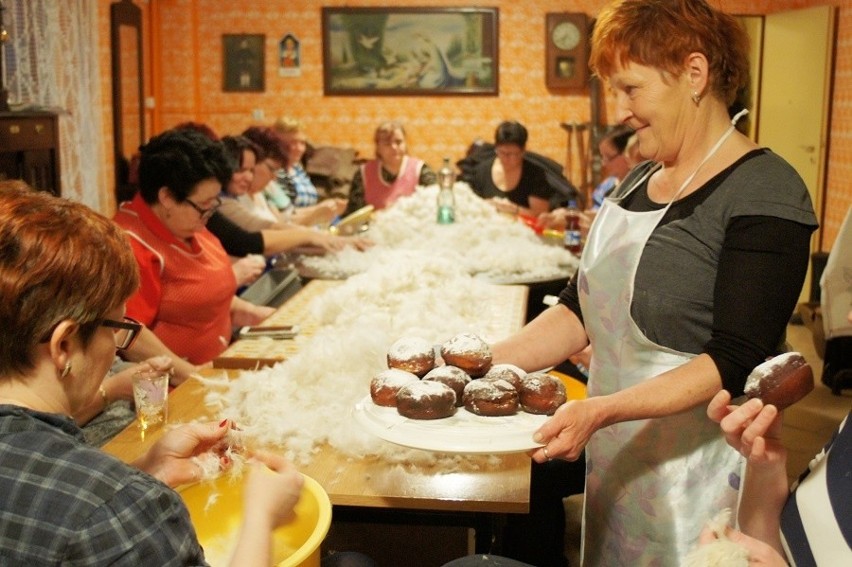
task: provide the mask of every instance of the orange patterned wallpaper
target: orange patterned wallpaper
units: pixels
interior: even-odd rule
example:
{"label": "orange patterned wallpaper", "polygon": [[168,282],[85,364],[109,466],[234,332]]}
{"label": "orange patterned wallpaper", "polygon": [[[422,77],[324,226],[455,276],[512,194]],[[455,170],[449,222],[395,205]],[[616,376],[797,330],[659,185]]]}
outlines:
{"label": "orange patterned wallpaper", "polygon": [[824,211],[822,251],[829,251],[836,238],[846,214],[852,205],[852,0],[844,0],[839,11],[835,55],[836,59],[834,76],[828,160],[827,187]]}
{"label": "orange patterned wallpaper", "polygon": [[104,154],[101,166],[101,177],[106,184],[101,193],[103,197],[100,202],[109,204],[110,210],[102,211],[106,214],[111,214],[114,207],[114,191],[115,187],[114,176],[113,139],[111,75],[110,40],[110,17],[109,8],[110,0],[99,0],[97,17],[98,29],[99,68],[102,79],[100,86],[101,96],[101,112],[104,117],[101,147]]}
{"label": "orange patterned wallpaper", "polygon": [[[313,144],[352,146],[363,156],[372,156],[372,134],[376,124],[388,118],[400,119],[407,127],[410,151],[436,167],[443,155],[459,160],[476,136],[490,141],[497,123],[505,119],[518,119],[530,129],[529,148],[566,163],[567,135],[559,123],[589,121],[589,97],[548,90],[544,83],[544,17],[547,12],[578,11],[594,16],[605,2],[601,0],[450,0],[369,0],[270,0],[248,3],[219,0],[136,0],[154,26],[147,66],[155,72],[146,88],[156,99],[157,107],[149,117],[154,133],[186,120],[205,121],[221,134],[236,133],[254,122],[253,111],[262,111],[266,123],[283,114],[301,118]],[[500,96],[454,97],[325,97],[322,91],[321,6],[478,6],[499,8]],[[852,203],[852,119],[849,109],[852,98],[852,0],[837,2],[816,1],[716,0],[715,4],[732,13],[755,14],[831,3],[840,5],[837,65],[835,79],[823,249],[830,249],[846,210]],[[262,93],[222,93],[222,37],[224,33],[257,33],[266,34],[266,90]],[[277,70],[277,42],[289,32],[301,40],[301,77],[279,77]]]}

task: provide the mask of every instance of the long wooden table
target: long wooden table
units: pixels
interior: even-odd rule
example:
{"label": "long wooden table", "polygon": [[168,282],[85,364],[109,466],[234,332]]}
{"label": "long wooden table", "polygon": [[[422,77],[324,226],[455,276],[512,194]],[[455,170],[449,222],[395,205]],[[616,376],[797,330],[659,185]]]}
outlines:
{"label": "long wooden table", "polygon": [[[449,472],[433,466],[395,466],[377,458],[359,460],[344,455],[329,446],[321,446],[310,464],[301,467],[302,472],[318,481],[328,493],[333,504],[343,506],[479,513],[526,513],[529,507],[531,459],[526,454],[502,455],[500,465],[493,469],[463,472]],[[492,336],[504,336],[523,326],[528,289],[523,286],[495,286],[494,292],[501,301],[483,302],[491,309],[485,316]],[[189,380],[172,391],[169,398],[169,423],[173,424],[201,419],[217,419],[214,409],[206,406],[204,385],[196,380]],[[280,361],[296,353],[298,341],[269,341],[269,348],[279,348],[278,352],[257,351],[253,355],[245,349],[257,348],[258,342],[242,341],[234,344],[220,360],[225,361],[221,366],[247,368]],[[309,299],[340,283],[314,280],[286,303],[266,323],[274,326],[278,320],[290,323],[297,322],[302,326],[302,339],[307,339],[316,327],[306,313]],[[162,433],[161,429],[149,432],[143,440],[136,421],[103,447],[105,451],[127,462],[139,457]],[[238,376],[238,370],[229,370],[231,376]],[[218,376],[223,371],[208,370]]]}
{"label": "long wooden table", "polygon": [[[502,465],[494,470],[447,473],[434,467],[396,467],[378,459],[359,460],[350,458],[327,446],[322,446],[310,464],[300,467],[302,472],[318,481],[324,487],[334,505],[463,512],[525,513],[529,509],[530,458],[523,454],[507,455],[502,458]],[[198,380],[190,380],[171,391],[169,398],[169,423],[173,424],[201,419],[217,419],[214,410],[204,404],[204,386]],[[126,462],[130,462],[144,453],[162,434],[165,429],[159,428],[147,433],[143,439],[136,420],[103,447],[105,451]]]}
{"label": "long wooden table", "polygon": [[[263,322],[260,326],[272,326],[298,324],[300,331],[298,336],[293,340],[252,339],[234,341],[213,363],[214,368],[233,369],[253,369],[260,366],[269,366],[288,359],[299,352],[300,345],[309,340],[322,324],[314,318],[310,308],[313,301],[323,294],[343,284],[343,280],[312,280]],[[510,335],[522,327],[526,321],[529,288],[524,285],[490,285],[486,296],[482,298],[482,331],[491,339],[500,339]]]}

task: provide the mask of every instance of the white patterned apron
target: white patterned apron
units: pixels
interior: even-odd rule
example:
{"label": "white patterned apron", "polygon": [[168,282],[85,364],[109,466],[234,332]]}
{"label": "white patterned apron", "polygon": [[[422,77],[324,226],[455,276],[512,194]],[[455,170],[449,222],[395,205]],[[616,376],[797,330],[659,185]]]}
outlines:
{"label": "white patterned apron", "polygon": [[[692,410],[668,417],[619,423],[596,431],[586,448],[587,468],[582,548],[583,566],[677,566],[694,545],[704,524],[725,507],[735,509],[739,485],[739,455],[725,443],[717,425],[706,417],[706,403]],[[580,263],[578,285],[579,298],[593,352],[588,389],[589,396],[605,395],[623,390],[685,363],[696,355],[676,351],[654,343],[645,337],[630,315],[634,279],[645,244],[672,202],[660,211],[632,212],[619,207],[618,200],[607,198],[593,223]],[[673,197],[672,203],[733,131],[732,126]],[[632,192],[654,172],[654,168],[627,191]]]}

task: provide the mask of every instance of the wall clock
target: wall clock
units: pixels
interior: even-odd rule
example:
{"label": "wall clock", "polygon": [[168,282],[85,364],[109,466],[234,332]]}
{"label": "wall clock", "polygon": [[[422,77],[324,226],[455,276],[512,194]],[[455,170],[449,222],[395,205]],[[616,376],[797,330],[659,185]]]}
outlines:
{"label": "wall clock", "polygon": [[546,13],[545,61],[546,69],[545,76],[547,88],[570,89],[583,89],[587,87],[589,75],[588,65],[589,47],[589,20],[585,13]]}

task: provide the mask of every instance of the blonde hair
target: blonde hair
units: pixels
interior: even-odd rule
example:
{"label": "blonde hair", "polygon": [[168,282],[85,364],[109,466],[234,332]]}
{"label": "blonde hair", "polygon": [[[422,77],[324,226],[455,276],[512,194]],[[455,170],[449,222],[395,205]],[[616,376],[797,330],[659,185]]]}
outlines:
{"label": "blonde hair", "polygon": [[272,126],[273,129],[282,134],[290,134],[300,132],[302,131],[302,125],[299,120],[291,117],[279,117]]}
{"label": "blonde hair", "polygon": [[374,141],[377,145],[381,138],[393,135],[394,132],[398,130],[402,133],[404,138],[407,138],[405,130],[401,122],[393,120],[382,122],[376,129],[374,135]]}

